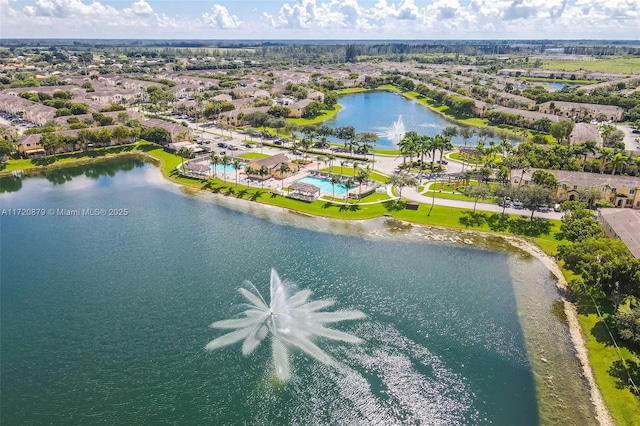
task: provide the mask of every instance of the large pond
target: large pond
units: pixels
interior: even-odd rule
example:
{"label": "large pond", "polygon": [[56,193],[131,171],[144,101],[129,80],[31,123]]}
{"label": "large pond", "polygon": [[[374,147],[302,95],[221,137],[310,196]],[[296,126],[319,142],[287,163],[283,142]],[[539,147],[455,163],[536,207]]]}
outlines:
{"label": "large pond", "polygon": [[[339,98],[339,104],[343,107],[336,116],[325,123],[335,128],[343,126],[354,126],[357,132],[369,131],[378,134],[379,138],[375,148],[382,149],[397,149],[397,143],[407,131],[414,131],[422,135],[434,136],[441,133],[445,127],[456,126],[456,124],[446,119],[441,115],[433,112],[424,106],[391,92],[385,91],[370,91],[346,95]],[[452,138],[452,144],[457,145],[465,145],[464,138],[457,136]],[[474,135],[466,144],[473,146],[477,145],[478,136]],[[486,141],[498,141],[498,138],[486,138]],[[518,140],[512,140],[513,144]]]}
{"label": "large pond", "polygon": [[[336,222],[311,218],[214,195],[187,195],[163,179],[157,168],[136,160],[122,160],[53,172],[45,176],[0,181],[1,326],[0,423],[10,425],[68,424],[193,424],[470,425],[596,424],[565,325],[551,313],[558,296],[553,279],[541,263],[521,253],[494,249],[497,242],[476,240],[476,246],[433,241],[434,230],[392,227],[382,219],[364,224]],[[337,323],[334,327],[365,339],[359,346],[320,339],[316,343],[338,361],[335,367],[326,366],[297,351],[292,355],[293,379],[283,384],[274,379],[270,345],[265,341],[251,356],[243,357],[239,344],[207,353],[204,345],[224,332],[207,327],[213,322],[233,317],[244,310],[238,288],[248,279],[266,295],[272,266],[286,280],[313,291],[313,299],[334,298],[336,309],[359,309],[367,318]]]}

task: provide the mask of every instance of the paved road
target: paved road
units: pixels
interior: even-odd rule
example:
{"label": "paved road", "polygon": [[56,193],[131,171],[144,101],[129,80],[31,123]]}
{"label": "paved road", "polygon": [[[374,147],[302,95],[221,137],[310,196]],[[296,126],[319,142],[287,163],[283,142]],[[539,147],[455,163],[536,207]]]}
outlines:
{"label": "paved road", "polygon": [[[386,175],[391,175],[398,171],[398,166],[402,164],[403,160],[402,156],[396,156],[376,155],[375,170]],[[475,202],[469,201],[435,198],[435,205],[452,207],[473,210]],[[402,194],[405,199],[431,205],[433,200],[430,196],[419,194],[415,188],[404,188]],[[215,143],[222,138],[212,133],[220,133],[219,129],[211,127],[205,128],[204,139],[212,141],[209,147],[217,152],[226,151],[228,155],[236,152],[217,147]],[[288,149],[269,146],[263,146],[257,139],[251,151],[272,155],[284,152],[291,153]],[[250,150],[244,147],[246,135],[233,132],[230,139],[225,138],[225,142],[238,146],[244,151]],[[484,211],[502,213],[503,209],[499,205],[477,202],[476,211]],[[462,164],[456,161],[449,160],[446,171],[442,176],[446,178],[447,174],[462,172]],[[563,214],[553,211],[547,212],[535,212],[533,217],[542,217],[552,219],[560,219]],[[507,208],[505,213],[531,216],[531,211],[522,209]],[[431,162],[430,156],[426,156],[424,161]],[[329,150],[321,150],[326,154],[333,153]],[[439,161],[439,152],[434,157]],[[224,131],[225,136],[229,135],[229,131]],[[199,129],[195,135],[200,135]]]}

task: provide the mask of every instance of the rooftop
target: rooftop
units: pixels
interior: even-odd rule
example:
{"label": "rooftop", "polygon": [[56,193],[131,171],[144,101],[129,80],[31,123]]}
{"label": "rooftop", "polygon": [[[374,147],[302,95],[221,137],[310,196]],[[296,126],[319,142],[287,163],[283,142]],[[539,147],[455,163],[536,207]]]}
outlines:
{"label": "rooftop", "polygon": [[640,211],[628,209],[601,209],[600,216],[604,222],[606,222],[619,238],[629,249],[634,257],[640,258]]}

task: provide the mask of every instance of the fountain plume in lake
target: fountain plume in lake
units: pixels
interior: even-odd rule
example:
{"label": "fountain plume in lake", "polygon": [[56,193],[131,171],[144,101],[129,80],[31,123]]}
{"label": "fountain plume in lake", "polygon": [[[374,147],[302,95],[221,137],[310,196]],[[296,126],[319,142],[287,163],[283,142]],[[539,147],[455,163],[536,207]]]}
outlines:
{"label": "fountain plume in lake", "polygon": [[391,126],[378,133],[378,136],[391,140],[396,146],[404,136],[406,132],[404,123],[402,119],[402,115],[399,115],[397,121],[393,122]]}
{"label": "fountain plume in lake", "polygon": [[330,299],[309,301],[312,292],[308,290],[301,290],[288,297],[286,289],[275,269],[271,269],[270,300],[268,305],[253,284],[248,281],[246,283],[253,291],[239,287],[239,291],[248,301],[243,318],[218,321],[211,324],[212,328],[236,330],[215,339],[206,345],[206,350],[213,350],[227,346],[243,340],[242,352],[245,356],[251,354],[267,336],[271,336],[273,360],[277,377],[283,382],[291,378],[290,355],[290,348],[295,347],[302,350],[315,359],[327,365],[335,365],[335,360],[312,341],[314,336],[351,343],[362,343],[361,339],[350,334],[325,327],[325,324],[364,318],[365,314],[357,310],[343,310],[332,312],[319,312],[333,305],[335,301]]}

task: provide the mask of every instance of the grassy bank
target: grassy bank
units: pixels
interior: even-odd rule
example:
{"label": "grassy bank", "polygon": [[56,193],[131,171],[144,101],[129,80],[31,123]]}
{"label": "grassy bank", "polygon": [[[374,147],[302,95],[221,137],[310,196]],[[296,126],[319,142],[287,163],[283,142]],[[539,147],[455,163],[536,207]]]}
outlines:
{"label": "grassy bank", "polygon": [[343,106],[336,104],[333,110],[323,110],[318,116],[309,119],[305,118],[293,118],[287,119],[287,121],[298,125],[302,127],[306,125],[316,125],[328,120],[334,117]]}
{"label": "grassy bank", "polygon": [[[260,188],[236,185],[234,179],[227,182],[219,180],[200,180],[183,177],[175,169],[181,162],[180,157],[164,151],[160,146],[147,142],[141,142],[137,144],[59,156],[56,161],[46,165],[39,165],[20,160],[12,165],[26,170],[39,171],[53,168],[66,167],[128,155],[143,156],[158,166],[165,177],[174,182],[183,185],[188,192],[211,192],[243,200],[258,202],[312,215],[345,220],[356,220],[376,218],[385,215],[395,219],[415,224],[454,229],[461,229],[503,235],[516,235],[535,243],[550,255],[555,254],[559,243],[554,236],[559,230],[560,221],[534,221],[515,215],[480,212],[473,214],[470,210],[436,205],[432,209],[428,203],[419,205],[418,210],[408,210],[405,203],[388,200],[381,194],[375,194],[358,202],[352,201],[347,204],[333,203],[326,200],[307,202],[292,199],[273,193],[270,188]],[[601,320],[592,312],[581,308],[580,319],[586,338],[592,367],[602,393],[616,421],[622,425],[638,425],[635,415],[640,409],[639,400],[624,389],[620,389],[616,376],[612,376],[610,370],[618,359],[614,349],[601,333]],[[639,361],[627,350],[623,354],[626,359]],[[343,171],[346,175],[354,170],[350,167],[344,167]],[[379,180],[386,180],[381,176],[371,176]],[[333,171],[339,171],[339,166],[335,166]],[[12,174],[6,168],[4,174]]]}
{"label": "grassy bank", "polygon": [[[589,362],[593,370],[595,379],[602,394],[604,400],[612,416],[620,426],[640,426],[640,397],[632,394],[628,387],[626,372],[622,368],[622,358],[630,370],[637,371],[640,364],[640,360],[637,355],[626,347],[622,346],[617,350],[606,328],[604,323],[611,325],[612,319],[611,312],[601,311],[602,318],[598,315],[593,303],[589,298],[584,298],[577,301],[577,305],[579,309],[579,319],[587,345]],[[601,307],[611,305],[605,301],[600,301]]]}

